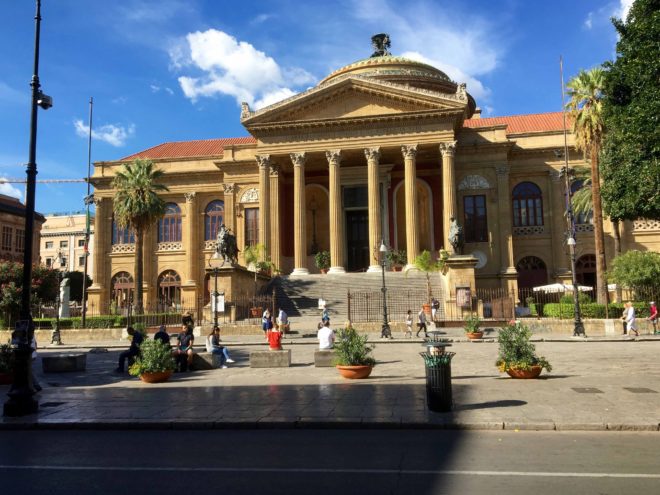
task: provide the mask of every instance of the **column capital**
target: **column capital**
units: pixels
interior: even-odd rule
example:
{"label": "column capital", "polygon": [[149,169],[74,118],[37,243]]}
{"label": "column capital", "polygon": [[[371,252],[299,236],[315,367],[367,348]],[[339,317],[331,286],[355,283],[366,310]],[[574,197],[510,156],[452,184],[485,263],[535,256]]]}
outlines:
{"label": "column capital", "polygon": [[405,159],[414,159],[416,156],[418,149],[418,145],[416,144],[412,144],[414,145],[402,145],[401,148],[402,153]]}
{"label": "column capital", "polygon": [[236,184],[234,183],[226,183],[222,185],[223,191],[226,194],[233,194],[236,190]]}
{"label": "column capital", "polygon": [[98,197],[94,197],[93,200],[93,204],[97,207],[99,207],[102,203],[103,198]]}
{"label": "column capital", "polygon": [[273,176],[279,176],[281,169],[280,165],[276,164],[271,164],[270,167],[270,175]]}
{"label": "column capital", "polygon": [[561,180],[563,173],[562,175],[562,171],[554,170],[552,170],[548,172],[548,173],[550,177],[553,182],[558,182]]}
{"label": "column capital", "polygon": [[295,168],[296,167],[300,167],[304,165],[306,160],[306,152],[296,152],[294,153],[290,153],[290,157]]}
{"label": "column capital", "polygon": [[441,153],[443,157],[448,156],[454,156],[457,143],[456,139],[455,141],[444,142],[439,144],[439,148]]}
{"label": "column capital", "polygon": [[196,195],[196,192],[192,191],[193,192],[188,192],[184,193],[186,203],[192,203]]}
{"label": "column capital", "polygon": [[266,168],[270,166],[271,162],[271,156],[269,155],[255,155],[259,168]]}
{"label": "column capital", "polygon": [[342,151],[339,149],[335,150],[329,150],[325,152],[326,157],[329,164],[332,165],[340,165],[342,158]]}
{"label": "column capital", "polygon": [[380,147],[375,147],[371,148],[368,148],[364,149],[364,153],[367,160],[379,160],[380,158],[381,153],[380,151]]}
{"label": "column capital", "polygon": [[496,175],[500,177],[503,177],[508,175],[510,170],[510,166],[508,165],[499,165],[495,167]]}

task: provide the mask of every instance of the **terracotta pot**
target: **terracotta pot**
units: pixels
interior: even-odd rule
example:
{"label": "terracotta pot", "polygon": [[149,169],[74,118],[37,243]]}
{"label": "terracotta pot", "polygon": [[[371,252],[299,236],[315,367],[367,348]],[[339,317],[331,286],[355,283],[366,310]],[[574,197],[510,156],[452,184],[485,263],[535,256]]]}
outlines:
{"label": "terracotta pot", "polygon": [[513,378],[520,379],[532,379],[536,378],[541,374],[542,370],[542,366],[532,366],[529,370],[515,369],[507,369],[506,371],[509,376]]}
{"label": "terracotta pot", "polygon": [[321,274],[326,274],[328,273],[328,269],[320,269]]}
{"label": "terracotta pot", "polygon": [[140,379],[144,382],[149,383],[159,383],[167,381],[171,376],[173,372],[170,369],[170,371],[143,373],[140,375]]}
{"label": "terracotta pot", "polygon": [[392,269],[394,272],[400,272],[402,271],[402,267],[400,266],[393,266]]}
{"label": "terracotta pot", "polygon": [[345,378],[350,379],[360,379],[367,378],[370,374],[373,368],[374,367],[366,365],[358,366],[349,366],[335,365],[341,375]]}
{"label": "terracotta pot", "polygon": [[482,331],[478,331],[476,332],[466,332],[466,336],[471,340],[478,339],[482,339],[483,337],[484,332]]}
{"label": "terracotta pot", "polygon": [[5,385],[14,383],[13,382],[13,377],[12,373],[7,372],[9,373],[0,373],[0,384]]}
{"label": "terracotta pot", "polygon": [[262,309],[257,307],[252,307],[254,308],[250,308],[250,311],[251,317],[261,317],[262,315]]}

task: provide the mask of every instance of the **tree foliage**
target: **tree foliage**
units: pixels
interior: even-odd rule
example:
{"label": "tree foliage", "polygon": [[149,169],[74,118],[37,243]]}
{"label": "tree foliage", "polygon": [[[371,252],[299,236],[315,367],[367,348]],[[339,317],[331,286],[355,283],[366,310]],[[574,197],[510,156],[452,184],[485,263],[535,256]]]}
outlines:
{"label": "tree foliage", "polygon": [[610,272],[610,279],[620,285],[634,289],[638,289],[652,287],[656,287],[660,285],[660,253],[649,251],[644,252],[635,250],[631,250],[617,257],[613,260]]}
{"label": "tree foliage", "polygon": [[[70,300],[80,302],[82,301],[83,279],[84,273],[76,271],[70,271],[65,276],[69,278],[70,284]],[[92,279],[87,275],[86,282],[86,288],[89,288],[92,284]]]}
{"label": "tree foliage", "polygon": [[629,220],[642,217],[656,219],[660,218],[660,167],[658,158],[660,153],[660,34],[660,2],[656,0],[636,0],[631,8],[626,22],[613,18],[613,23],[619,35],[619,40],[616,47],[617,60],[605,63],[604,91],[606,95],[603,108],[604,121],[607,131],[601,156],[601,167],[603,182],[602,193],[605,211],[612,219]]}
{"label": "tree foliage", "polygon": [[[22,290],[23,263],[5,261],[0,263],[0,316],[13,321],[17,319],[20,310]],[[32,272],[31,297],[32,304],[36,304],[39,302],[49,302],[54,301],[59,288],[58,283],[58,270],[38,265],[34,265]]]}

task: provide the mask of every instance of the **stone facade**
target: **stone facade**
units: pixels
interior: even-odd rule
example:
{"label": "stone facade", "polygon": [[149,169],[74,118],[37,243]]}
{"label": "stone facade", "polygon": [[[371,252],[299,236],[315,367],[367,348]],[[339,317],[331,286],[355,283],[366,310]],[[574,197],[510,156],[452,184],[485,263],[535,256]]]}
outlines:
{"label": "stone facade", "polygon": [[[456,218],[466,231],[463,253],[476,263],[473,280],[477,287],[510,289],[570,279],[568,251],[566,246],[565,189],[562,177],[564,137],[561,113],[482,118],[466,88],[431,66],[399,57],[385,56],[359,61],[336,71],[312,89],[254,112],[244,103],[240,120],[251,136],[242,138],[166,143],[115,162],[95,163],[96,228],[94,285],[90,290],[90,299],[103,306],[132,283],[134,247],[128,234],[113,229],[111,179],[123,164],[137,158],[151,158],[164,173],[164,182],[171,190],[164,196],[172,213],[146,235],[144,291],[146,302],[195,301],[208,296],[209,286],[207,266],[214,249],[217,224],[223,221],[236,235],[241,252],[249,243],[260,242],[281,273],[299,276],[317,272],[313,255],[316,250],[330,251],[332,274],[379,269],[379,242],[406,251],[409,265],[422,250],[452,249],[448,242],[450,218]],[[623,249],[660,249],[660,226],[655,222],[625,223],[622,230]],[[593,235],[589,222],[577,225],[577,255],[583,284],[593,276]],[[569,135],[568,166],[589,166],[575,149],[573,137]],[[610,224],[606,228],[608,256],[612,258],[613,242]],[[249,283],[231,290],[248,295],[253,288]]]}
{"label": "stone facade", "polygon": [[[0,259],[8,261],[23,262],[24,250],[25,220],[25,205],[15,198],[0,194]],[[41,232],[44,221],[43,215],[35,212],[34,223],[33,246],[32,259],[34,263],[38,263],[40,259],[39,245]]]}
{"label": "stone facade", "polygon": [[[46,220],[42,227],[40,247],[41,251],[41,261],[47,266],[55,266],[58,252],[62,255],[64,265],[61,270],[84,272],[85,250],[86,213],[73,213],[71,214],[56,214],[46,215]],[[90,237],[87,260],[88,266],[88,274],[91,278],[93,273],[94,231],[94,218],[91,214]]]}

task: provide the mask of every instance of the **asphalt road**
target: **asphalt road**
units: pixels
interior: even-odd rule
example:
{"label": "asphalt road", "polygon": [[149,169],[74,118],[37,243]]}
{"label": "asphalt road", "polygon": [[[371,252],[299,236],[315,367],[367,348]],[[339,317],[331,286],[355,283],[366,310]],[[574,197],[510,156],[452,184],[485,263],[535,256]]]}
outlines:
{"label": "asphalt road", "polygon": [[109,494],[299,494],[496,494],[660,494],[660,435],[656,433],[598,432],[494,432],[418,430],[275,430],[155,431],[32,431],[0,431],[0,492],[6,495]]}

